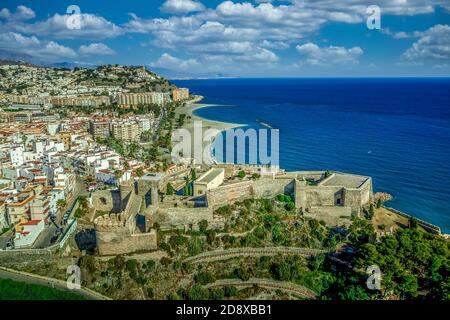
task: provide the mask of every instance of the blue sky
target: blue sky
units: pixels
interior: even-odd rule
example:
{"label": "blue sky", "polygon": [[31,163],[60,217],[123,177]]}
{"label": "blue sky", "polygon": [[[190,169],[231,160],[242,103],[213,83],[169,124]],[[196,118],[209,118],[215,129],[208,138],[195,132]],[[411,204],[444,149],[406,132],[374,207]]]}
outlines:
{"label": "blue sky", "polygon": [[[450,1],[446,0],[265,0],[242,1],[204,0],[133,0],[129,1],[55,0],[8,0],[0,5],[0,57],[30,60],[36,63],[54,63],[65,62],[97,65],[106,63],[136,65],[145,65],[164,75],[205,77],[218,76],[266,77],[334,76],[415,76],[450,75]],[[369,5],[378,5],[381,13],[381,29],[368,30],[366,23],[368,16],[366,10]],[[70,5],[77,5],[81,11],[79,16],[68,15],[67,10]],[[79,25],[71,23],[79,17]]]}

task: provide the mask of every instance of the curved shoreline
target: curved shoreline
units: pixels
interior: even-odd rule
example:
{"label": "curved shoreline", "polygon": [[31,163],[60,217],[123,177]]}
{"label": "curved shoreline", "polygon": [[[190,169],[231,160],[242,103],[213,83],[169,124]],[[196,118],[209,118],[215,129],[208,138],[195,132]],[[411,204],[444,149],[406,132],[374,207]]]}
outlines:
{"label": "curved shoreline", "polygon": [[187,103],[185,107],[177,110],[176,114],[184,114],[187,116],[191,117],[191,119],[188,119],[183,127],[187,128],[191,127],[188,125],[196,121],[202,121],[205,126],[211,127],[222,131],[235,128],[247,126],[247,124],[232,123],[212,120],[197,115],[194,111],[204,108],[224,106],[226,105],[212,104],[191,103]]}
{"label": "curved shoreline", "polygon": [[[210,156],[213,162],[217,163],[218,162],[213,155],[212,148],[216,139],[219,134],[222,134],[228,130],[234,129],[247,126],[247,124],[230,123],[226,122],[216,121],[201,117],[195,114],[195,111],[203,108],[212,107],[223,106],[225,105],[213,104],[205,104],[197,103],[203,99],[202,97],[197,97],[194,103],[190,102],[187,102],[185,107],[177,108],[175,112],[178,116],[182,114],[186,114],[186,119],[183,128],[189,131],[192,138],[192,142],[193,150],[197,150],[201,149],[203,155],[203,150],[205,147],[209,149],[208,153]],[[194,129],[194,124],[197,122],[201,122],[202,128],[202,136],[206,130],[213,129],[220,131],[214,138],[211,142],[205,144],[204,140],[199,141],[195,136]],[[194,155],[191,154],[191,157],[194,158]],[[200,142],[203,145],[199,145]]]}
{"label": "curved shoreline", "polygon": [[[203,104],[199,103],[204,97],[197,96],[198,100],[194,103],[187,103],[186,106],[181,113],[191,116],[190,123],[191,121],[191,126],[185,124],[184,128],[189,129],[192,135],[193,125],[192,125],[194,121],[203,121],[203,127],[219,129],[222,133],[227,130],[242,127],[248,126],[248,124],[241,124],[224,122],[212,120],[207,119],[194,114],[195,111],[202,108],[218,106],[226,106],[228,105],[210,104]],[[450,234],[446,233],[439,224],[433,224],[422,219],[422,221],[429,225],[437,227],[440,231],[441,235],[447,238],[450,238]],[[408,214],[401,211],[402,212],[402,213],[420,220],[421,219],[412,214]],[[210,150],[211,157],[215,160],[212,154],[212,151]],[[212,148],[213,143],[208,147]],[[393,210],[400,211],[397,208]]]}

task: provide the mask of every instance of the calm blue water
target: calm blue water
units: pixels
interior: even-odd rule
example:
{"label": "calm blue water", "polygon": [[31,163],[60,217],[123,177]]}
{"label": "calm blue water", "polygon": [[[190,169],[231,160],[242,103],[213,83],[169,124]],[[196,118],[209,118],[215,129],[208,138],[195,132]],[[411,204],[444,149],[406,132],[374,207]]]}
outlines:
{"label": "calm blue water", "polygon": [[214,120],[247,124],[251,127],[262,128],[255,120],[259,119],[280,130],[280,166],[288,170],[334,170],[373,176],[375,191],[386,191],[395,197],[389,205],[440,226],[444,232],[450,233],[450,78],[442,79],[234,79],[174,81],[177,85],[188,87],[195,93],[205,96],[205,103],[227,104],[231,106],[210,107],[197,110],[196,115]]}

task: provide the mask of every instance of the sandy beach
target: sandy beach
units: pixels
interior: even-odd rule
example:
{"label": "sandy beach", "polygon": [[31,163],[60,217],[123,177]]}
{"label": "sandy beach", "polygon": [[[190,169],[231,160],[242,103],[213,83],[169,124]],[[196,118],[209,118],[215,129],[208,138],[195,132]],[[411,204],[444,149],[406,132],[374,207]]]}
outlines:
{"label": "sandy beach", "polygon": [[194,114],[194,111],[202,108],[211,107],[216,107],[222,105],[212,104],[189,103],[184,107],[178,108],[176,111],[176,115],[182,114],[186,114],[187,118],[183,127],[187,129],[192,129],[194,121],[202,121],[203,125],[205,129],[213,128],[222,131],[235,128],[246,126],[245,124],[231,123],[216,121],[211,120],[200,117]]}
{"label": "sandy beach", "polygon": [[[194,111],[202,108],[209,107],[214,107],[222,105],[208,104],[203,104],[196,102],[198,103],[187,103],[185,107],[181,107],[176,109],[175,113],[176,115],[176,120],[180,114],[185,114],[186,116],[185,122],[183,128],[188,130],[191,133],[193,150],[208,149],[208,154],[212,155],[211,148],[211,144],[195,138],[194,135],[194,123],[198,121],[202,122],[203,129],[203,133],[209,129],[215,129],[221,132],[237,128],[246,126],[245,124],[231,123],[216,121],[211,120],[200,117],[194,114]],[[194,158],[193,153],[190,157]]]}

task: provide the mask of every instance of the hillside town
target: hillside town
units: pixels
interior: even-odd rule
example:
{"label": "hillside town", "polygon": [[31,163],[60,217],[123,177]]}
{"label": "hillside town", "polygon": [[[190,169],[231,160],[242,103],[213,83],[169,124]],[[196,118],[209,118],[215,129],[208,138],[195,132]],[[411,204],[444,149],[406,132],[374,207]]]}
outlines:
{"label": "hillside town", "polygon": [[[390,260],[379,260],[386,247],[398,246],[401,254],[389,253],[389,258],[410,261],[417,250],[403,249],[421,245],[441,249],[433,251],[437,259],[446,259],[448,243],[438,227],[384,205],[393,198],[387,193],[374,192],[372,178],[368,176],[325,170],[289,172],[277,166],[224,163],[198,164],[192,155],[180,154],[175,164],[171,155],[173,130],[179,128],[193,128],[192,108],[202,97],[193,95],[187,88],[179,88],[144,67],[102,66],[95,69],[67,69],[43,68],[20,64],[0,65],[0,265],[2,272],[19,272],[55,285],[67,280],[67,269],[74,265],[81,270],[81,288],[76,292],[88,299],[197,300],[248,299],[397,299],[433,295],[443,298],[447,294],[443,285],[428,281],[421,289],[391,270],[392,281],[372,292],[365,286],[368,262],[381,261],[385,271],[391,267]],[[439,267],[433,276],[444,274],[446,269]],[[414,245],[406,245],[405,238],[413,239]]]}
{"label": "hillside town", "polygon": [[[0,230],[9,237],[2,236],[1,249],[40,248],[51,245],[72,221],[63,212],[75,203],[80,195],[84,195],[100,187],[113,186],[136,177],[141,172],[150,170],[155,163],[139,161],[98,142],[111,138],[119,142],[123,148],[142,141],[150,142],[165,114],[156,116],[151,110],[144,115],[128,114],[124,116],[110,117],[103,107],[114,105],[124,110],[144,105],[151,105],[164,112],[166,104],[188,100],[189,94],[188,89],[179,89],[169,85],[167,81],[141,67],[133,68],[114,66],[101,67],[95,70],[61,70],[19,65],[2,65],[0,83]],[[89,112],[79,116],[77,108],[91,108]],[[62,116],[61,109],[68,110]]]}

